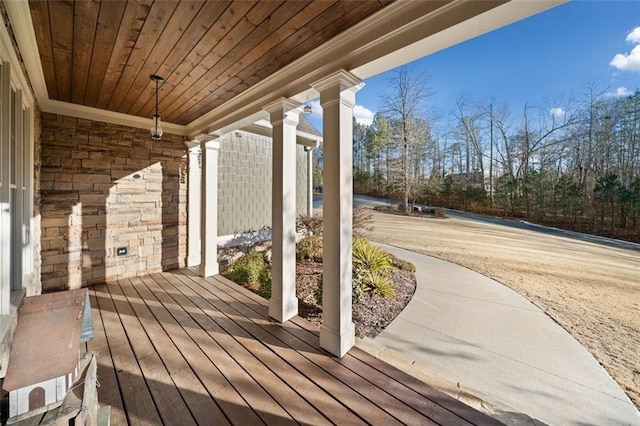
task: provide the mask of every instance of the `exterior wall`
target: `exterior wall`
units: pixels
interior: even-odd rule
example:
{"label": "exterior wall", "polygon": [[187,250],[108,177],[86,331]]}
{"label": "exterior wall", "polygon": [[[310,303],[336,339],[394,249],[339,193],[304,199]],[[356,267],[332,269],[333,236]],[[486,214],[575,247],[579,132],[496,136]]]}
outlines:
{"label": "exterior wall", "polygon": [[[42,166],[40,175],[42,228],[42,283],[44,291],[72,289],[91,284],[131,277],[185,266],[186,254],[186,217],[187,197],[186,174],[186,151],[183,137],[165,134],[160,142],[151,140],[149,131],[53,114],[42,113]],[[128,254],[121,256],[117,255],[118,247],[127,247]]]}
{"label": "exterior wall", "polygon": [[[271,227],[272,189],[272,145],[271,138],[242,131],[238,131],[240,137],[236,137],[236,132],[225,135],[221,140],[218,177],[219,181],[218,218],[218,235],[224,236],[259,230],[265,227]],[[296,160],[296,210],[298,215],[306,212],[307,194],[307,183],[306,153],[303,146],[298,145]]]}

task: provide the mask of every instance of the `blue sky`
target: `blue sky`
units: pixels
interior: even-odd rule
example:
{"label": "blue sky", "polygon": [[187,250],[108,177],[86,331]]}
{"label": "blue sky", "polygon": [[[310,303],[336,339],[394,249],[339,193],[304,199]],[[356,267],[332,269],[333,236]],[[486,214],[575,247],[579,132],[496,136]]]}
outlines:
{"label": "blue sky", "polygon": [[[525,103],[546,108],[571,108],[570,100],[584,99],[588,84],[595,84],[601,90],[606,90],[612,96],[633,92],[640,87],[640,1],[600,0],[575,0],[550,10],[413,62],[411,66],[426,75],[431,96],[426,102],[430,117],[445,123],[461,95],[476,100],[504,104],[513,112],[521,111]],[[366,125],[372,115],[383,108],[380,94],[386,91],[387,81],[391,72],[365,80],[366,85],[357,95],[357,107],[353,115]],[[319,120],[313,120],[316,126],[321,126]]]}

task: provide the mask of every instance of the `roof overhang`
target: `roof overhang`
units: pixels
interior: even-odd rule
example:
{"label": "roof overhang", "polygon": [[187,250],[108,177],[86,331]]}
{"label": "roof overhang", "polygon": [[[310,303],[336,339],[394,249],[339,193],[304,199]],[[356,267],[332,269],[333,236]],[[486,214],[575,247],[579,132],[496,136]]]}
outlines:
{"label": "roof overhang", "polygon": [[[347,29],[334,38],[218,107],[186,125],[163,123],[164,131],[192,138],[208,133],[223,134],[268,118],[262,108],[283,96],[302,103],[316,98],[319,94],[309,85],[339,70],[347,70],[360,79],[365,79],[559,5],[568,0],[487,0],[419,1],[399,0],[359,23]],[[152,123],[150,119],[52,100],[48,96],[27,0],[4,2],[40,108],[44,111],[138,128],[150,128]],[[433,7],[436,2],[441,7]]]}

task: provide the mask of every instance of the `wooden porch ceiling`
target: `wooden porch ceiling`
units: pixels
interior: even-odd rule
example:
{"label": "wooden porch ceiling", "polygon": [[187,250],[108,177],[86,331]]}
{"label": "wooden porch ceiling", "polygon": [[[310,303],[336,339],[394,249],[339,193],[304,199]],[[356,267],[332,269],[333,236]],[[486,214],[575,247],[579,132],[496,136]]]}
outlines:
{"label": "wooden porch ceiling", "polygon": [[118,1],[97,0],[92,1],[28,0],[49,98],[55,100],[148,118],[154,111],[154,86],[148,76],[156,73],[167,80],[160,88],[160,111],[164,121],[186,125],[229,100],[383,8],[394,0],[338,1],[334,0],[284,1],[207,1],[203,0],[157,1],[152,0]]}

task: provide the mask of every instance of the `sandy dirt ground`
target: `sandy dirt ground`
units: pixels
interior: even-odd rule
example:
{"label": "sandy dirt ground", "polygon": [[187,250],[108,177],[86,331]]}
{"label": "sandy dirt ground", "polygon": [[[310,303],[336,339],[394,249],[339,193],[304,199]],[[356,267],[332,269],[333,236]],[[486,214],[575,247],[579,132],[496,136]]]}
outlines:
{"label": "sandy dirt ground", "polygon": [[442,219],[421,217],[410,217],[374,212],[374,228],[369,236],[371,240],[415,251],[459,264],[496,280],[513,289],[541,308],[588,349],[630,397],[636,406],[640,406],[640,252],[613,248],[567,238],[547,235],[541,233],[457,218]]}

